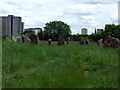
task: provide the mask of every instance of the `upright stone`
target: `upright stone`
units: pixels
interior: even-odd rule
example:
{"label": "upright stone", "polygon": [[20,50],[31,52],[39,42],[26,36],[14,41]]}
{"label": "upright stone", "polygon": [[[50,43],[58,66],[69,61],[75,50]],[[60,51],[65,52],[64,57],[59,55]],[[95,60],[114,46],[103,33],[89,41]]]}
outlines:
{"label": "upright stone", "polygon": [[67,43],[68,45],[70,41],[70,37],[68,37],[67,39]]}
{"label": "upright stone", "polygon": [[103,42],[102,44],[103,40],[104,39],[99,39],[98,41],[98,45],[103,45]]}
{"label": "upright stone", "polygon": [[119,48],[120,46],[120,42],[118,38],[112,38],[111,43],[111,47],[114,48]]}
{"label": "upright stone", "polygon": [[64,45],[64,34],[61,34],[58,41],[58,45]]}
{"label": "upright stone", "polygon": [[48,41],[48,45],[52,45],[51,44],[52,39],[49,39]]}
{"label": "upright stone", "polygon": [[84,44],[84,39],[80,39],[79,43],[82,45]]}
{"label": "upright stone", "polygon": [[31,41],[27,36],[23,35],[21,35],[22,39],[22,43],[30,43]]}
{"label": "upright stone", "polygon": [[33,34],[31,34],[29,38],[30,38],[31,42],[31,43],[38,44],[39,43],[37,35]]}
{"label": "upright stone", "polygon": [[88,45],[90,44],[89,40],[85,40],[85,44]]}
{"label": "upright stone", "polygon": [[106,36],[104,39],[104,48],[108,48],[111,47],[111,36]]}

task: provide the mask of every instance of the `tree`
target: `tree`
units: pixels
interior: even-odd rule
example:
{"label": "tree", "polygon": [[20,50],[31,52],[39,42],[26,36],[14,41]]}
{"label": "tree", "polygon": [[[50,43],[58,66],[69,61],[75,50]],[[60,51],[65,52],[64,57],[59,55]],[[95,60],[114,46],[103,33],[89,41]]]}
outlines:
{"label": "tree", "polygon": [[32,34],[35,34],[35,31],[29,30],[27,30],[21,33],[22,34],[29,36],[28,37]]}
{"label": "tree", "polygon": [[104,31],[103,29],[102,32],[99,34],[91,34],[91,39],[92,39],[97,42],[98,40],[107,36],[110,35],[113,37],[118,38],[120,39],[120,25],[110,24],[106,24],[105,27]]}
{"label": "tree", "polygon": [[38,32],[38,36],[39,40],[43,40],[43,33],[42,29]]}
{"label": "tree", "polygon": [[44,29],[44,34],[43,38],[46,40],[48,40],[50,38],[54,41],[58,40],[58,39],[60,35],[60,34],[64,34],[66,40],[68,36],[69,37],[71,33],[71,31],[70,26],[65,23],[61,21],[51,21],[53,22],[46,23]]}
{"label": "tree", "polygon": [[119,38],[120,40],[120,25],[110,24],[109,24],[105,26],[105,31],[106,35],[111,35],[113,37]]}

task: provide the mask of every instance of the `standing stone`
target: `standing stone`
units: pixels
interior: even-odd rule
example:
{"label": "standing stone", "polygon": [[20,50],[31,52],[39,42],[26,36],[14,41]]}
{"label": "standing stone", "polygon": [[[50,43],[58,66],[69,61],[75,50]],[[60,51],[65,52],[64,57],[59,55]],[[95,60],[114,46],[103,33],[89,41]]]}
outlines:
{"label": "standing stone", "polygon": [[48,45],[52,45],[51,44],[52,39],[49,39],[48,41]]}
{"label": "standing stone", "polygon": [[111,47],[114,48],[119,48],[120,46],[120,42],[118,38],[112,38],[111,43]]}
{"label": "standing stone", "polygon": [[99,39],[98,41],[98,45],[103,45],[103,42],[102,44],[103,40],[104,39]]}
{"label": "standing stone", "polygon": [[105,41],[110,42],[111,40],[111,36],[106,36],[103,40],[103,44]]}
{"label": "standing stone", "polygon": [[111,46],[111,36],[106,36],[104,39],[104,48],[110,48]]}
{"label": "standing stone", "polygon": [[84,39],[80,39],[79,43],[82,45],[85,43]]}
{"label": "standing stone", "polygon": [[37,35],[33,34],[31,34],[30,37],[31,43],[38,44],[39,43]]}
{"label": "standing stone", "polygon": [[67,43],[68,45],[70,41],[70,37],[68,37],[67,39]]}
{"label": "standing stone", "polygon": [[58,41],[58,45],[64,45],[64,34],[61,34]]}
{"label": "standing stone", "polygon": [[85,40],[85,44],[88,45],[90,44],[89,40]]}
{"label": "standing stone", "polygon": [[22,39],[22,43],[30,43],[32,41],[25,35],[21,35]]}

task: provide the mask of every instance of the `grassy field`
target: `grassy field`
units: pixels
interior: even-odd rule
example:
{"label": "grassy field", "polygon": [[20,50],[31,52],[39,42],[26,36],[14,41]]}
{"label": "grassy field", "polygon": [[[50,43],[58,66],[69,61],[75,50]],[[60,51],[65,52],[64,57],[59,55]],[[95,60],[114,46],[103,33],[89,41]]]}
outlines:
{"label": "grassy field", "polygon": [[[2,44],[0,44],[0,90],[2,87]],[[0,35],[0,43],[2,43],[2,40]],[[0,32],[0,34],[1,34],[1,33]]]}
{"label": "grassy field", "polygon": [[40,41],[39,45],[30,44],[26,44],[10,43],[7,41],[3,41],[2,51],[3,55],[2,60],[2,82],[3,88],[112,88],[117,88],[118,86],[118,49],[104,49],[103,47],[99,46],[95,43],[93,43],[89,46],[85,45],[81,45],[77,42],[72,42],[68,45],[66,44],[62,46],[57,46],[57,43],[55,42],[50,46],[48,46],[48,43],[44,41]]}

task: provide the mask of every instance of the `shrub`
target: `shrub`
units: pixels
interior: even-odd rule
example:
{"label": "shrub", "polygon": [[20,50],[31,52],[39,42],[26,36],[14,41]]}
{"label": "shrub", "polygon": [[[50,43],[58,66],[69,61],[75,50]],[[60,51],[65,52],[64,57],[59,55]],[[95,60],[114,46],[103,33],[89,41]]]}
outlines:
{"label": "shrub", "polygon": [[28,38],[31,34],[35,34],[35,31],[29,30],[27,30],[22,33],[20,33],[28,36]]}
{"label": "shrub", "polygon": [[10,37],[8,35],[4,35],[3,34],[2,39],[6,39]]}

